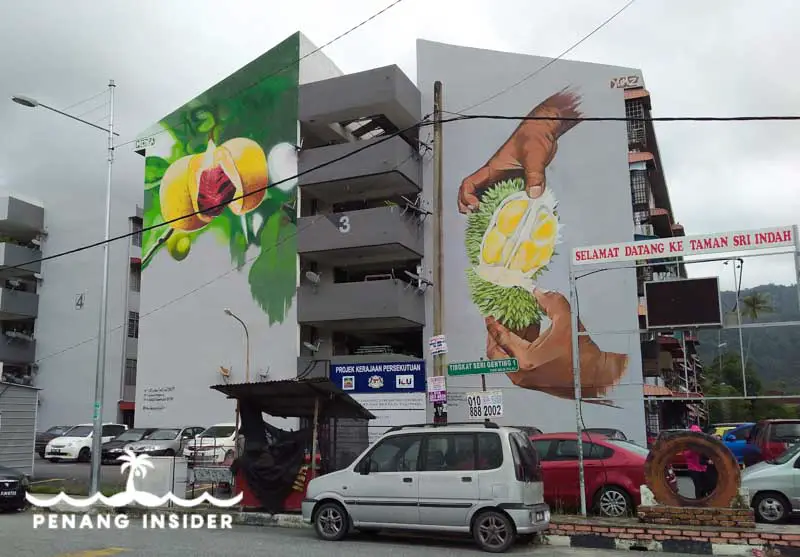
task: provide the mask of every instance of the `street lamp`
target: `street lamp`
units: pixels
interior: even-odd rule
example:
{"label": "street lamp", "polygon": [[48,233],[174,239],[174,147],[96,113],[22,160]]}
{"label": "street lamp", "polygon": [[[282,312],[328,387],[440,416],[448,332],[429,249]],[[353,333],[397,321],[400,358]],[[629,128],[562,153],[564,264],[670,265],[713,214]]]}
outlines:
{"label": "street lamp", "polygon": [[109,248],[111,220],[111,196],[112,174],[114,155],[114,136],[120,135],[113,131],[114,119],[114,95],[115,83],[113,79],[108,82],[109,108],[109,121],[108,129],[49,106],[29,97],[21,96],[13,96],[11,101],[28,108],[43,108],[77,121],[107,133],[107,152],[108,156],[106,192],[106,200],[103,272],[100,309],[98,328],[98,341],[93,412],[93,432],[91,456],[91,467],[90,496],[99,491],[101,463],[102,427],[102,408],[104,389],[107,334],[108,290],[110,258],[110,252]]}
{"label": "street lamp", "polygon": [[[744,399],[748,396],[746,380],[746,372],[742,325],[742,319],[740,303],[741,285],[742,269],[744,261],[742,258],[737,258],[731,266],[733,271],[734,285],[736,293],[736,312],[738,331],[739,346]],[[738,262],[738,284],[737,281],[737,267],[736,262]],[[727,266],[730,261],[726,261],[722,264]]]}
{"label": "street lamp", "polygon": [[246,350],[245,361],[245,382],[250,382],[250,351],[249,332],[247,327],[243,320],[242,320],[232,312],[229,308],[225,308],[224,313],[238,321],[242,326],[244,330],[245,334],[245,346]]}

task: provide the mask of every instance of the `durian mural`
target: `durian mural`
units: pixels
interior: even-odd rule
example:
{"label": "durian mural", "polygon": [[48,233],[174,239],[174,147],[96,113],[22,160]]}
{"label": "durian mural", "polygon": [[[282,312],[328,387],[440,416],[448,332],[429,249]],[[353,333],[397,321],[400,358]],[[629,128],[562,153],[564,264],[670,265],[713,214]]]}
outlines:
{"label": "durian mural", "polygon": [[[579,123],[581,99],[577,93],[567,88],[552,95],[531,111],[531,119],[522,121],[509,138],[485,164],[462,182],[458,195],[458,208],[466,217],[464,239],[466,252],[470,266],[466,271],[471,300],[486,321],[486,355],[489,359],[516,358],[519,362],[520,372],[506,374],[516,386],[568,399],[574,397],[571,339],[571,306],[562,292],[544,290],[537,286],[554,258],[560,257],[558,246],[569,226],[581,224],[562,222],[555,193],[546,185],[546,170],[556,156],[559,138]],[[628,355],[602,351],[589,336],[579,336],[583,397],[601,397],[620,382],[628,367]],[[545,316],[550,320],[549,327],[542,331],[542,321]]]}

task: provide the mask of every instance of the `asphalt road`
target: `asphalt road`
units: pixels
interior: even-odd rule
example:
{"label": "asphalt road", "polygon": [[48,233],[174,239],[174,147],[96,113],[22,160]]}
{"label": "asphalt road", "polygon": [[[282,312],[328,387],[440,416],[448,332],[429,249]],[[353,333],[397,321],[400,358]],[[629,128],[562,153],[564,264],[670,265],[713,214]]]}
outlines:
{"label": "asphalt road", "polygon": [[[301,555],[305,557],[458,557],[486,555],[469,542],[389,537],[366,538],[357,536],[338,543],[319,541],[311,530],[235,526],[230,530],[142,530],[132,522],[128,530],[61,530],[33,529],[33,516],[30,512],[12,515],[0,515],[0,537],[3,541],[3,554],[18,557],[167,557],[251,557],[255,555],[266,557],[284,557],[288,555]],[[520,546],[511,551],[508,555],[533,555],[552,557],[623,557],[631,553],[605,550],[583,550],[552,547]]]}
{"label": "asphalt road", "polygon": [[[38,457],[37,454],[34,463],[33,483],[39,485],[58,484],[83,485],[89,486],[90,468],[90,463],[52,463]],[[124,486],[126,477],[120,474],[120,465],[103,465],[101,472],[101,486]]]}

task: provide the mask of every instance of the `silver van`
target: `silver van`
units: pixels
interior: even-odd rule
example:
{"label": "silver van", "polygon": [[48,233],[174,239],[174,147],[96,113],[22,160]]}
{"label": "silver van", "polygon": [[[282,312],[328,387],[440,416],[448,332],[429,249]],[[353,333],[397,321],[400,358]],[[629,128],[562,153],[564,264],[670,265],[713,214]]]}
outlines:
{"label": "silver van", "polygon": [[501,427],[491,422],[451,424],[425,424],[391,428],[347,468],[316,478],[310,482],[302,508],[304,522],[314,525],[318,536],[323,540],[336,541],[343,539],[353,528],[363,532],[376,532],[382,530],[406,530],[452,532],[471,534],[479,547],[488,552],[501,553],[509,549],[519,536],[531,535],[547,529],[550,519],[550,508],[544,503],[541,471],[535,449],[526,435],[517,429]]}

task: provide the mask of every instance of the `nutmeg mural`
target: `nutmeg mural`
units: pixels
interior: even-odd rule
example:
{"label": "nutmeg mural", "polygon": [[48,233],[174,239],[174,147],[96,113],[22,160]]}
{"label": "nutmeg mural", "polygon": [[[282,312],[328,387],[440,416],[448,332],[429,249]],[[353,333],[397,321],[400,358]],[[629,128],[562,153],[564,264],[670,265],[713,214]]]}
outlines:
{"label": "nutmeg mural", "polygon": [[[168,134],[170,143],[168,156],[146,155],[142,258],[145,281],[148,268],[156,258],[167,257],[181,263],[195,257],[194,247],[202,236],[212,235],[221,248],[229,250],[231,265],[247,275],[252,298],[265,313],[270,324],[283,322],[296,290],[296,223],[297,123],[297,70],[290,67],[250,84],[234,77],[255,71],[248,67],[188,103],[161,121],[159,132]],[[254,62],[263,67],[271,66],[268,55]]]}

